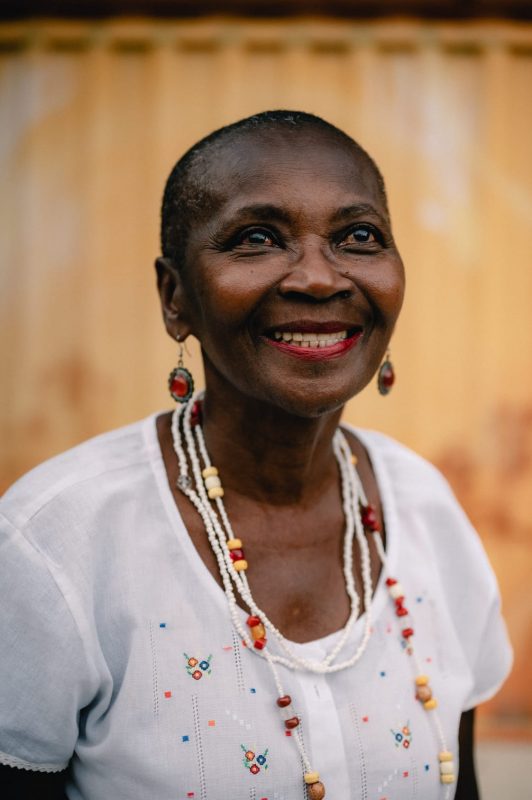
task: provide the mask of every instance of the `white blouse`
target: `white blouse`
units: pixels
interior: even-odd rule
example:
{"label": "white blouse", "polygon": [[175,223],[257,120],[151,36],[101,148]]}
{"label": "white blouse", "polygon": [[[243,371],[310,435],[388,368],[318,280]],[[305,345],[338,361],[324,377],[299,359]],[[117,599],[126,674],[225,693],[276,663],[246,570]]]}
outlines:
{"label": "white blouse", "polygon": [[[267,662],[245,648],[232,627],[224,594],[199,557],[185,529],[168,484],[153,417],[95,438],[39,466],[13,486],[0,504],[0,763],[31,770],[56,771],[71,765],[67,793],[70,800],[307,800],[296,743],[283,727]],[[384,508],[390,573],[401,580],[414,622],[416,651],[430,678],[448,747],[458,756],[457,732],[461,713],[494,695],[511,667],[511,651],[500,612],[496,581],[479,539],[441,476],[431,465],[395,441],[375,432],[355,431],[370,453]],[[374,594],[372,635],[363,657],[354,667],[328,676],[280,669],[283,685],[292,698],[310,760],[326,786],[328,800],[451,800],[456,787],[439,784],[438,741],[428,713],[414,697],[413,670],[382,575]],[[293,645],[303,655],[319,659],[335,641],[337,633],[315,642]],[[353,628],[345,654],[355,651],[365,625],[362,616]]]}

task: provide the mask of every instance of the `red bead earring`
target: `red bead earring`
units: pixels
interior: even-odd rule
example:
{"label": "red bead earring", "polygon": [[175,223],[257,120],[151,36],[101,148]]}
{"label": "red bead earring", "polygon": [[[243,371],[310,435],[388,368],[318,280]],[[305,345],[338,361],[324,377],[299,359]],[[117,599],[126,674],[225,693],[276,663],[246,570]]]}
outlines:
{"label": "red bead earring", "polygon": [[378,390],[381,395],[386,396],[391,390],[395,381],[395,374],[394,369],[389,357],[390,355],[388,350],[385,357],[385,359],[378,370],[377,381]]}
{"label": "red bead earring", "polygon": [[186,403],[191,397],[194,390],[194,381],[191,372],[184,366],[183,359],[183,345],[180,340],[179,335],[176,338],[179,344],[179,351],[178,364],[171,372],[168,379],[168,385],[169,391],[173,399],[180,403]]}

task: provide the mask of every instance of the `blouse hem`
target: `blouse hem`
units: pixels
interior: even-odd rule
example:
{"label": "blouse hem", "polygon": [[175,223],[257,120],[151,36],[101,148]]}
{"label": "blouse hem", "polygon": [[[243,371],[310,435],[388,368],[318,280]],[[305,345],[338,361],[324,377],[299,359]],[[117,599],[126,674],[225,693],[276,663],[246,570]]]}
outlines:
{"label": "blouse hem", "polygon": [[54,773],[64,771],[68,766],[68,762],[59,765],[46,763],[42,764],[28,762],[0,751],[0,764],[4,766],[12,767],[23,770],[36,772],[49,773]]}

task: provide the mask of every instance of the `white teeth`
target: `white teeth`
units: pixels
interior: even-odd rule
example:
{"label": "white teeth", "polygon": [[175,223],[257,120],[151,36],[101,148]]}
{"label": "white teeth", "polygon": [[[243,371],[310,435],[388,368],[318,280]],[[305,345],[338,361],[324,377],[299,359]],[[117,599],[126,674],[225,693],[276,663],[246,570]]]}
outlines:
{"label": "white teeth", "polygon": [[285,332],[275,331],[272,337],[276,340],[281,340],[294,346],[321,348],[333,345],[341,341],[346,339],[348,335],[348,330],[331,333],[319,333]]}

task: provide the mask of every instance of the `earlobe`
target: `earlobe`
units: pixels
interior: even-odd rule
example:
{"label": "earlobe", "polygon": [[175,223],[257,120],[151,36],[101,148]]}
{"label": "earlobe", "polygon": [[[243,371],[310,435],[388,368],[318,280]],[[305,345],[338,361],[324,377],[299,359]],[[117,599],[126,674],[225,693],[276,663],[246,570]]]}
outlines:
{"label": "earlobe", "polygon": [[184,289],[179,271],[175,263],[172,259],[164,257],[158,257],[155,262],[157,277],[157,283],[165,327],[170,336],[175,339],[179,337],[182,342],[191,332],[191,327],[188,321],[186,311],[186,304],[184,296]]}

